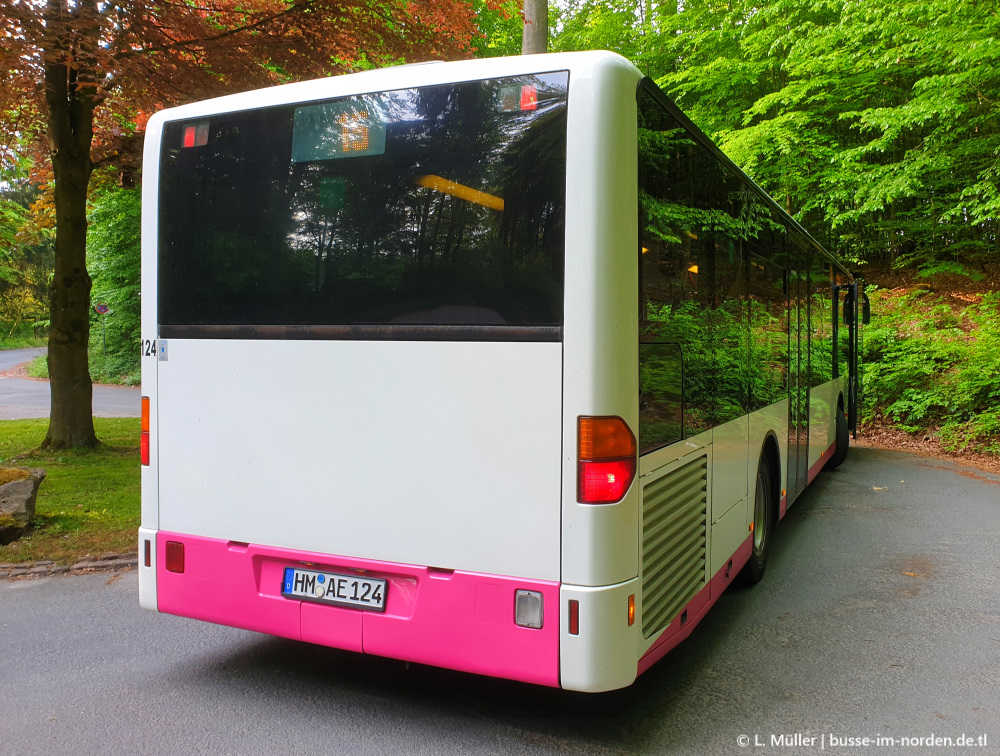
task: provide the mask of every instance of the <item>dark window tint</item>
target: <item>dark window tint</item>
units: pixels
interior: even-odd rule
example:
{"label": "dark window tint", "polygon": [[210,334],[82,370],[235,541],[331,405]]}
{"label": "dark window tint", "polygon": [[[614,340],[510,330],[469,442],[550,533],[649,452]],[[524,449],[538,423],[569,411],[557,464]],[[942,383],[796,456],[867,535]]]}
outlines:
{"label": "dark window tint", "polygon": [[273,336],[407,337],[424,329],[424,338],[551,338],[562,322],[565,192],[567,73],[560,73],[396,91],[234,113],[165,125],[161,153],[159,208],[159,318],[162,335],[266,337]]}
{"label": "dark window tint", "polygon": [[809,346],[810,386],[817,386],[832,380],[834,364],[834,346],[833,323],[834,318],[833,273],[832,265],[820,255],[812,251],[809,273],[810,296],[809,301]]}
{"label": "dark window tint", "polygon": [[640,92],[638,125],[640,226],[639,274],[640,284],[640,450],[649,451],[747,413],[748,385],[745,366],[748,345],[746,243],[749,205],[742,182],[701,144],[647,91]]}

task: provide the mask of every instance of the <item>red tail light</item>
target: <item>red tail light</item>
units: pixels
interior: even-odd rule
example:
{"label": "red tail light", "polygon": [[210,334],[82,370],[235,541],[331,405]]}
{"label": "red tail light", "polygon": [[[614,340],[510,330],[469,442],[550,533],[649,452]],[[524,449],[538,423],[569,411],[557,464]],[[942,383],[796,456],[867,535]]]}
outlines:
{"label": "red tail light", "polygon": [[150,463],[150,440],[149,436],[150,422],[150,405],[148,397],[141,397],[141,417],[140,450],[141,465],[148,466]]}
{"label": "red tail light", "polygon": [[618,502],[629,489],[636,473],[636,440],[628,425],[620,417],[579,417],[578,422],[578,499],[580,503],[597,504]]}
{"label": "red tail light", "polygon": [[579,601],[570,599],[569,602],[569,634],[574,635],[579,635]]}
{"label": "red tail light", "polygon": [[579,487],[581,503],[609,503],[618,501],[624,496],[634,477],[636,463],[633,459],[602,462],[584,461],[579,462]]}
{"label": "red tail light", "polygon": [[185,567],[184,544],[180,542],[167,541],[165,545],[165,565],[167,571],[175,573],[184,573]]}

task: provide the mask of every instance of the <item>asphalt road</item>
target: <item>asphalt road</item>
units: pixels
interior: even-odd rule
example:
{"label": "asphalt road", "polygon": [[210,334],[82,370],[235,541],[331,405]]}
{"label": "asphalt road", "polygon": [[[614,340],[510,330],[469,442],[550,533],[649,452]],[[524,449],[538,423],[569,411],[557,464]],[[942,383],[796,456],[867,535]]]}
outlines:
{"label": "asphalt road", "polygon": [[[771,736],[867,737],[988,736],[986,748],[826,746],[824,753],[1000,753],[1000,478],[942,462],[871,449],[854,449],[843,469],[821,475],[779,527],[767,574],[758,587],[726,592],[691,638],[627,690],[604,695],[571,694],[346,653],[139,610],[135,573],[0,583],[0,751],[4,754],[396,754],[800,754],[821,752],[818,746],[771,746]],[[750,747],[738,746],[741,734],[750,737]]]}
{"label": "asphalt road", "polygon": [[[49,382],[29,380],[0,375],[0,419],[49,418],[51,397]],[[97,417],[138,417],[140,413],[140,392],[138,388],[111,386],[93,386],[93,415]],[[0,374],[45,353],[45,348],[34,348],[0,351]]]}

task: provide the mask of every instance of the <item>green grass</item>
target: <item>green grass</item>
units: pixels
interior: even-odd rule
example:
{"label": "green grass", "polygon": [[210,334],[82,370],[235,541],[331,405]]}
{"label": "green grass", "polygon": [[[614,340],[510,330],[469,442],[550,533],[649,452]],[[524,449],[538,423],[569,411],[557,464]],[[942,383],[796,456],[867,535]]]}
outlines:
{"label": "green grass", "polygon": [[93,450],[48,452],[36,450],[46,434],[48,419],[0,421],[0,465],[44,468],[48,473],[40,488],[36,504],[36,522],[25,536],[11,544],[0,546],[0,562],[16,563],[50,559],[63,564],[72,564],[87,553],[94,556],[109,552],[122,553],[135,550],[140,511],[139,419],[135,418],[94,418],[95,429],[103,446]]}
{"label": "green grass", "polygon": [[26,369],[28,375],[33,378],[43,379],[48,380],[48,370],[47,357],[44,355],[39,355],[32,360],[28,365]]}
{"label": "green grass", "polygon": [[[140,386],[141,378],[139,371],[121,373],[115,370],[115,362],[110,358],[106,358],[99,352],[91,351],[89,355],[89,366],[91,378],[94,383],[130,386]],[[33,359],[26,369],[29,376],[35,378],[49,380],[47,356],[42,355]]]}
{"label": "green grass", "polygon": [[0,333],[0,350],[9,350],[25,348],[42,347],[46,347],[48,343],[47,337],[36,338],[29,336],[14,336],[10,338],[3,338]]}
{"label": "green grass", "polygon": [[32,322],[23,322],[12,329],[13,324],[8,321],[0,321],[0,350],[5,350],[34,347],[47,347],[47,336],[36,337],[36,332],[46,330],[42,328],[36,329]]}

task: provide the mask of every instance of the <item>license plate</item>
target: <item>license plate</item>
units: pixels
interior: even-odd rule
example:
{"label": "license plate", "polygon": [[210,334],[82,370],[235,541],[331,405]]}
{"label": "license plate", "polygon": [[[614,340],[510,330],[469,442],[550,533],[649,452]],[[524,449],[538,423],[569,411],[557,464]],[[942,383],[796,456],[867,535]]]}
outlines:
{"label": "license plate", "polygon": [[387,590],[387,581],[383,579],[323,572],[290,567],[286,567],[284,571],[281,595],[290,598],[379,612],[384,612]]}

